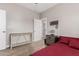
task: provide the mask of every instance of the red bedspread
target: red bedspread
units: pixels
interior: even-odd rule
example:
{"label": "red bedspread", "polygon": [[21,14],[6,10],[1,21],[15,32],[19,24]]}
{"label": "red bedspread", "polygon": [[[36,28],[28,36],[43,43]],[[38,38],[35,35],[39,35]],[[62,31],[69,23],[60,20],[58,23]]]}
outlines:
{"label": "red bedspread", "polygon": [[55,43],[57,44],[53,44],[43,49],[40,49],[42,50],[35,52],[37,53],[32,54],[32,56],[79,56],[79,50],[72,48],[62,43]]}

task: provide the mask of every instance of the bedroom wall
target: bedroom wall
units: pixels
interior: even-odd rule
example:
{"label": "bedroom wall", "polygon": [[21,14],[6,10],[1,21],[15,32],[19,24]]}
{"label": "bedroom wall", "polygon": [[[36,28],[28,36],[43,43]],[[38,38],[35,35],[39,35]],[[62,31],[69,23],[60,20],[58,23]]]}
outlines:
{"label": "bedroom wall", "polygon": [[[52,8],[51,8],[44,12],[40,14],[40,18],[48,17],[46,18],[48,18],[48,24],[51,20],[52,21],[55,20],[59,20],[59,26],[57,27],[59,27],[58,31],[58,35],[61,35],[73,37],[78,37],[79,39],[79,4],[75,3],[65,3],[61,4],[58,4]],[[50,28],[49,23],[48,26],[49,26],[48,31],[53,28]]]}
{"label": "bedroom wall", "polygon": [[[35,18],[39,18],[39,14],[32,11],[24,7],[20,6],[16,4],[1,4],[0,2],[0,9],[1,9],[5,10],[7,15],[6,14],[7,21],[7,25],[6,23],[7,28],[7,32],[6,30],[7,36],[7,46],[9,43],[8,44],[9,41],[9,34],[13,32],[33,32],[33,19]],[[18,41],[24,41],[22,39]],[[17,38],[16,37],[16,39],[17,39]]]}

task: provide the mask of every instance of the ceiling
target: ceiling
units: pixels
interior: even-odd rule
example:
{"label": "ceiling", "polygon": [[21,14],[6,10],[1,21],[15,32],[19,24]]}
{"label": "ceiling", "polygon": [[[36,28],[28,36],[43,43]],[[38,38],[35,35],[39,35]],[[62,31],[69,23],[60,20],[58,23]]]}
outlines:
{"label": "ceiling", "polygon": [[32,10],[36,12],[40,13],[56,5],[56,3],[19,3],[19,5],[23,6]]}

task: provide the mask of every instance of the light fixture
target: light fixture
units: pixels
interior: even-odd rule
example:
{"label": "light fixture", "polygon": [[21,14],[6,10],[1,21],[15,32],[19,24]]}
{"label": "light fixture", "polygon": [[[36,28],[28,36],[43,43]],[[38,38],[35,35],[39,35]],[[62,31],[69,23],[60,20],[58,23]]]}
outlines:
{"label": "light fixture", "polygon": [[40,3],[34,3],[35,7],[36,6]]}
{"label": "light fixture", "polygon": [[36,5],[39,3],[34,3]]}

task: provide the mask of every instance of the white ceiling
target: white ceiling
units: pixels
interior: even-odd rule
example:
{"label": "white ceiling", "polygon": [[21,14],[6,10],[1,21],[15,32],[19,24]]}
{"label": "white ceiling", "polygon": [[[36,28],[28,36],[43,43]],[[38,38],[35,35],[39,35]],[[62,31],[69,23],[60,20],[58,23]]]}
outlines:
{"label": "white ceiling", "polygon": [[36,12],[40,13],[56,5],[56,3],[19,3],[19,5],[23,6],[32,10]]}

